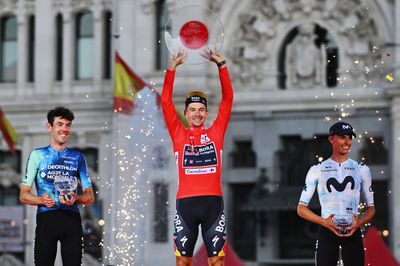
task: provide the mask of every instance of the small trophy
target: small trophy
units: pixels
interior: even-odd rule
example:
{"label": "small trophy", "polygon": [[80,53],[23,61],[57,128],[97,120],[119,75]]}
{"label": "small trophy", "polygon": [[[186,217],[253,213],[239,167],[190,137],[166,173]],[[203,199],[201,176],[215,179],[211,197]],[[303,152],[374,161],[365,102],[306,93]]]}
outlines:
{"label": "small trophy", "polygon": [[337,227],[341,228],[339,232],[339,234],[344,235],[349,233],[349,230],[345,230],[345,229],[353,224],[353,214],[349,212],[350,213],[342,214],[338,214],[333,217],[333,221]]}
{"label": "small trophy", "polygon": [[54,180],[54,185],[60,196],[67,196],[69,200],[72,199],[72,195],[69,195],[77,189],[78,183],[77,179],[76,177],[57,175]]}

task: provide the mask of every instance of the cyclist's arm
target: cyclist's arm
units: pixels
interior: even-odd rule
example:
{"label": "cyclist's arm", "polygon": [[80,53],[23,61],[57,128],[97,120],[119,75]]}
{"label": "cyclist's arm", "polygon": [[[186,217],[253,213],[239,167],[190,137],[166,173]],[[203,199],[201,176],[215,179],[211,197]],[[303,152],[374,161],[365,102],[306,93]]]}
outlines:
{"label": "cyclist's arm", "polygon": [[228,69],[225,64],[223,66],[218,68],[219,72],[221,90],[222,94],[222,98],[219,107],[218,114],[216,119],[213,123],[213,126],[216,126],[221,131],[222,129],[222,136],[223,136],[227,127],[230,117],[233,101],[234,96],[233,94],[233,90],[229,74]]}
{"label": "cyclist's arm", "polygon": [[76,203],[89,205],[94,203],[94,195],[93,191],[92,186],[88,172],[87,166],[85,158],[83,154],[81,154],[79,160],[79,172],[80,178],[83,194],[78,196],[76,200]]}
{"label": "cyclist's arm", "polygon": [[175,137],[178,133],[177,134],[179,128],[183,127],[180,121],[174,105],[172,100],[174,80],[175,76],[175,71],[168,69],[166,72],[164,82],[161,99],[162,107],[165,121],[169,132],[171,137]]}
{"label": "cyclist's arm", "polygon": [[25,172],[25,175],[21,185],[19,198],[21,203],[24,204],[37,206],[38,205],[45,205],[48,207],[54,206],[55,202],[47,193],[45,195],[41,196],[34,195],[31,191],[32,186],[37,174],[39,162],[39,157],[37,151],[32,151],[28,159]]}

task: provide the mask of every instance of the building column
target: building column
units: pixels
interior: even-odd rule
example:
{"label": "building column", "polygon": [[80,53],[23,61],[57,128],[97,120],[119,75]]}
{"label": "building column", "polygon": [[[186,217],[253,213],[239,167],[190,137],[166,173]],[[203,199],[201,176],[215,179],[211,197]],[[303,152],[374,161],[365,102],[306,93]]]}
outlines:
{"label": "building column", "polygon": [[17,95],[19,96],[23,95],[25,90],[27,78],[27,57],[28,59],[27,52],[28,49],[27,44],[27,21],[26,12],[24,6],[24,0],[18,0],[17,23],[17,54]]}
{"label": "building column", "polygon": [[72,14],[71,0],[64,0],[63,3],[63,45],[62,43],[63,49],[63,72],[62,74],[63,78],[62,85],[62,90],[63,94],[71,94],[71,82],[73,78],[73,64],[75,61],[75,54],[74,56],[75,50],[73,44],[74,40],[73,29],[75,24],[73,20],[75,18]]}
{"label": "building column", "polygon": [[[395,11],[394,18],[395,22],[394,29],[395,41],[394,39],[395,46],[394,48],[395,50],[394,55],[395,53],[394,59],[393,66],[398,66],[399,66],[400,62],[400,31],[398,30],[400,27],[400,0],[395,0]],[[399,80],[400,74],[400,68],[398,67],[395,69],[393,75],[394,73],[395,79]]]}
{"label": "building column", "polygon": [[36,57],[34,73],[35,77],[35,92],[39,94],[48,94],[52,89],[54,78],[54,52],[55,44],[54,46],[55,19],[53,12],[53,6],[51,1],[36,1],[35,8],[35,59]]}
{"label": "building column", "polygon": [[392,128],[392,134],[391,157],[391,180],[389,190],[389,194],[390,226],[391,224],[390,234],[392,242],[392,247],[394,256],[400,261],[400,168],[398,167],[398,163],[400,160],[400,93],[396,93],[396,95],[393,95],[391,110]]}
{"label": "building column", "polygon": [[103,50],[104,52],[104,25],[103,12],[102,7],[99,0],[96,0],[93,11],[94,25],[94,66],[93,64],[94,70],[94,74],[93,78],[94,84],[94,88],[100,88],[101,82],[103,77],[104,61],[103,59],[104,55]]}

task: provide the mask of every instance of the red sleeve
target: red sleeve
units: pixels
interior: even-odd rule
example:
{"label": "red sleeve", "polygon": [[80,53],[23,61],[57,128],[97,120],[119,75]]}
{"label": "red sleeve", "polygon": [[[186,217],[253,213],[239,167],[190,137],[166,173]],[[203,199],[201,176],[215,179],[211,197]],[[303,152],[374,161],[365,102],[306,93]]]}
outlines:
{"label": "red sleeve", "polygon": [[172,101],[173,90],[175,71],[167,70],[165,76],[161,99],[162,107],[165,121],[171,138],[174,138],[179,135],[180,130],[184,129],[182,125],[176,112],[175,106]]}
{"label": "red sleeve", "polygon": [[222,100],[221,100],[217,117],[213,123],[212,128],[217,131],[220,135],[223,140],[225,133],[230,117],[233,100],[233,90],[229,74],[227,67],[219,68],[219,74],[222,93]]}

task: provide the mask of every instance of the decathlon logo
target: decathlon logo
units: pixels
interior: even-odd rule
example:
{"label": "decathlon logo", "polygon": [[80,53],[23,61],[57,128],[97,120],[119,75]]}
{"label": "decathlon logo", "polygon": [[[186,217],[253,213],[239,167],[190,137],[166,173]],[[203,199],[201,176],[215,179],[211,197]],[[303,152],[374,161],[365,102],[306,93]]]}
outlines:
{"label": "decathlon logo", "polygon": [[185,236],[181,238],[180,241],[181,243],[182,241],[182,247],[184,247],[186,242],[188,241],[186,240],[188,240],[186,236]]}
{"label": "decathlon logo", "polygon": [[340,183],[334,178],[329,178],[326,183],[327,189],[331,194],[332,191],[331,186],[332,186],[337,190],[335,191],[341,192],[345,189],[348,183],[351,183],[351,190],[354,190],[355,184],[354,178],[352,176],[348,176],[342,181],[344,182]]}

